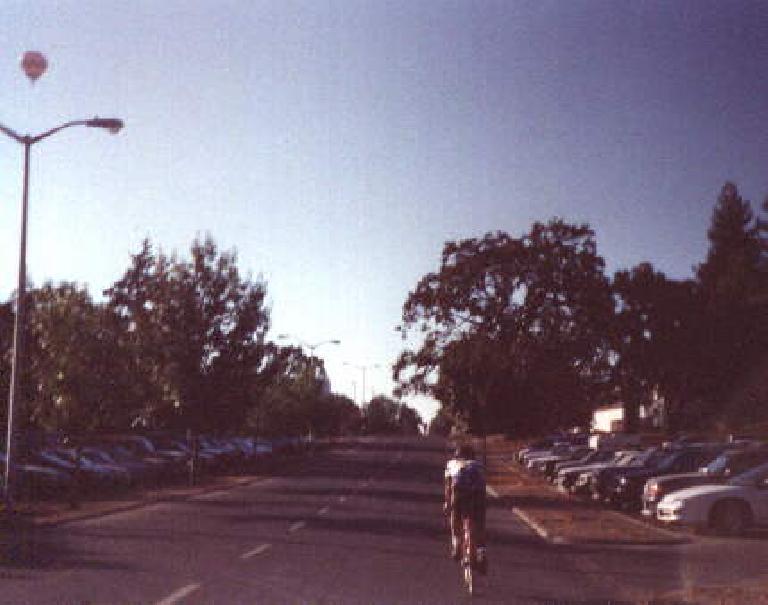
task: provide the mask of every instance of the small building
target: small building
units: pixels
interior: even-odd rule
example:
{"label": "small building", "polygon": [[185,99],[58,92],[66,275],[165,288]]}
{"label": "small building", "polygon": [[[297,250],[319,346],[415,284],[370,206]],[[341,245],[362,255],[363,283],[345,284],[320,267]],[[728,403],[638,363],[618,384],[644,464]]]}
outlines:
{"label": "small building", "polygon": [[592,432],[607,433],[621,432],[624,427],[624,414],[623,405],[620,401],[616,403],[600,406],[593,413],[592,424],[591,428]]}

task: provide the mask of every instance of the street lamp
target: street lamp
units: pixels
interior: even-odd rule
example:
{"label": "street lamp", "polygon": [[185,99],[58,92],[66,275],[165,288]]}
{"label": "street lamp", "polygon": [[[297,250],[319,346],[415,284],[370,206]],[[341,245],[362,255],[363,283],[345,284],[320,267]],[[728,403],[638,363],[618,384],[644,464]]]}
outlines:
{"label": "street lamp", "polygon": [[325,344],[331,344],[338,345],[342,342],[337,339],[333,339],[325,340],[315,343],[310,344],[300,339],[298,339],[289,334],[278,334],[277,337],[278,340],[285,340],[292,339],[298,342],[300,346],[305,348],[309,350],[312,355],[314,355],[314,351],[319,347]]}
{"label": "street lamp", "polygon": [[352,367],[357,369],[362,372],[362,392],[361,405],[365,404],[366,390],[366,370],[369,368],[373,369],[382,367],[378,364],[366,365],[362,365],[354,364],[350,362],[344,362],[343,365]]}
{"label": "street lamp", "polygon": [[91,119],[70,121],[35,136],[26,135],[22,136],[0,123],[0,131],[17,142],[24,146],[24,160],[21,229],[16,314],[14,324],[11,379],[8,406],[6,462],[4,490],[7,512],[12,511],[12,494],[14,474],[13,469],[15,453],[15,413],[18,409],[18,387],[22,368],[24,339],[23,334],[25,323],[26,263],[29,169],[30,150],[33,145],[64,129],[77,126],[106,129],[115,135],[124,126],[123,121],[116,118],[100,118],[96,117]]}

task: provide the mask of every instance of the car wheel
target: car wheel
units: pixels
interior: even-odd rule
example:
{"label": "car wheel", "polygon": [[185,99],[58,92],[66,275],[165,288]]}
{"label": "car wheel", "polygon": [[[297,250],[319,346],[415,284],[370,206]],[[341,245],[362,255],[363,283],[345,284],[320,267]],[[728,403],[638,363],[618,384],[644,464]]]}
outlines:
{"label": "car wheel", "polygon": [[717,504],[712,511],[710,524],[717,533],[724,535],[741,535],[751,523],[751,513],[749,508],[746,504],[736,501],[725,501]]}

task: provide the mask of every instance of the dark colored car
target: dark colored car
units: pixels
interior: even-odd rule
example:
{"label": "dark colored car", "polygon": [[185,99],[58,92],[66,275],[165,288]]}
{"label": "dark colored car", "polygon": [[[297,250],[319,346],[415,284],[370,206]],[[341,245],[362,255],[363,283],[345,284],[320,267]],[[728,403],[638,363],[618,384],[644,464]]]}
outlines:
{"label": "dark colored car", "polygon": [[634,510],[640,510],[642,503],[642,496],[645,483],[653,477],[660,477],[671,474],[692,472],[711,461],[723,452],[725,445],[705,445],[703,446],[685,446],[677,450],[653,457],[642,467],[627,469],[607,474],[598,487],[597,498],[606,503],[616,507]]}
{"label": "dark colored car", "polygon": [[27,457],[24,459],[24,463],[48,467],[67,474],[74,478],[77,474],[79,486],[87,490],[94,490],[99,491],[109,488],[109,480],[105,474],[83,465],[79,470],[76,464],[71,460],[68,454],[56,447],[46,447],[34,452],[29,452]]}
{"label": "dark colored car", "polygon": [[723,452],[706,466],[695,472],[672,474],[648,479],[644,486],[642,498],[642,514],[649,518],[655,518],[657,505],[664,496],[674,491],[699,485],[724,483],[729,479],[768,461],[768,446],[729,450]]}
{"label": "dark colored car", "polygon": [[552,483],[556,483],[559,472],[565,474],[568,470],[576,467],[600,463],[605,463],[612,460],[616,457],[616,451],[609,449],[590,449],[585,455],[577,459],[568,460],[557,462],[548,477]]}
{"label": "dark colored car", "polygon": [[573,494],[584,494],[588,492],[593,474],[597,473],[601,470],[609,467],[620,466],[625,466],[634,464],[645,454],[641,451],[635,450],[619,450],[614,453],[614,457],[607,461],[569,468],[558,472],[557,478],[554,485]]}
{"label": "dark colored car", "polygon": [[582,459],[587,453],[591,452],[590,448],[583,446],[570,446],[567,450],[562,453],[554,453],[551,455],[535,459],[531,465],[530,470],[535,473],[543,474],[547,477],[551,477],[557,464],[562,462]]}
{"label": "dark colored car", "polygon": [[[13,464],[16,481],[16,494],[20,499],[35,500],[66,497],[73,490],[74,480],[70,474],[48,466],[26,463]],[[0,452],[0,475],[3,479],[6,465],[6,458],[4,453]]]}
{"label": "dark colored car", "polygon": [[606,489],[605,485],[611,485],[615,476],[630,469],[644,467],[655,464],[655,460],[665,454],[660,448],[653,447],[638,452],[630,461],[623,460],[616,463],[603,466],[581,474],[574,487],[574,493],[590,496],[595,500],[599,500]]}

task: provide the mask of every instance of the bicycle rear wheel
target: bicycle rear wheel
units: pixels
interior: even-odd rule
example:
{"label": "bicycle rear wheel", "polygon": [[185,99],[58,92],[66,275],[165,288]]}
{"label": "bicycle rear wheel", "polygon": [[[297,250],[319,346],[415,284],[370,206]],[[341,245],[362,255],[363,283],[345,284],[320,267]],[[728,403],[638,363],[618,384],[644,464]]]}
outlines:
{"label": "bicycle rear wheel", "polygon": [[473,596],[475,591],[474,572],[473,567],[471,563],[466,562],[463,564],[464,582],[466,587],[469,594]]}
{"label": "bicycle rear wheel", "polygon": [[462,561],[463,577],[466,588],[470,595],[473,595],[475,591],[475,571],[476,551],[473,522],[471,517],[463,518],[463,552]]}

